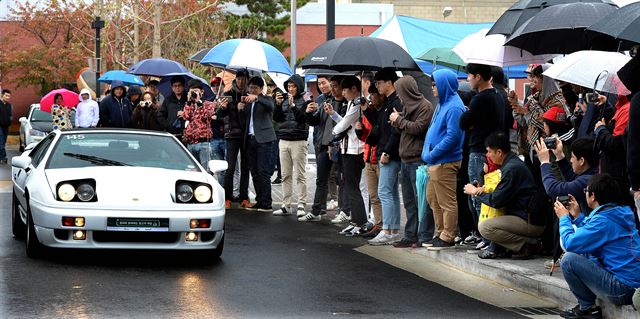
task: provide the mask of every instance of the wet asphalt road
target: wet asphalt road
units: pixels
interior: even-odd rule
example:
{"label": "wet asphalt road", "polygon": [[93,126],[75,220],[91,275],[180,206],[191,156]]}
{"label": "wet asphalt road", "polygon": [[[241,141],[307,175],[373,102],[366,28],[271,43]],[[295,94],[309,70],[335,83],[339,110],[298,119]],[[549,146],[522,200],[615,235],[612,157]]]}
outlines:
{"label": "wet asphalt road", "polygon": [[239,318],[281,318],[285,317],[308,318],[518,318],[516,314],[478,301],[357,252],[352,249],[365,243],[362,239],[347,238],[337,235],[337,228],[325,222],[318,224],[301,224],[292,217],[274,217],[270,214],[233,211],[228,212],[226,246],[221,260],[213,263],[198,262],[193,254],[179,254],[174,252],[86,251],[51,251],[49,257],[37,260],[27,259],[24,250],[24,242],[13,239],[10,229],[10,194],[0,194],[0,318]]}

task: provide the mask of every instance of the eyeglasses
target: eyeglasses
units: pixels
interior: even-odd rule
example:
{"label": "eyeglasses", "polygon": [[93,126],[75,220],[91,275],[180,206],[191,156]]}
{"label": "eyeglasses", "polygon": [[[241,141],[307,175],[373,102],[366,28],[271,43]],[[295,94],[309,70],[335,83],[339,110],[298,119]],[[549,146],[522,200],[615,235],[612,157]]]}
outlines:
{"label": "eyeglasses", "polygon": [[585,187],[583,190],[584,194],[585,193],[589,192],[588,187]]}
{"label": "eyeglasses", "polygon": [[434,82],[433,81],[431,86],[433,87],[431,88],[436,87],[436,83]]}

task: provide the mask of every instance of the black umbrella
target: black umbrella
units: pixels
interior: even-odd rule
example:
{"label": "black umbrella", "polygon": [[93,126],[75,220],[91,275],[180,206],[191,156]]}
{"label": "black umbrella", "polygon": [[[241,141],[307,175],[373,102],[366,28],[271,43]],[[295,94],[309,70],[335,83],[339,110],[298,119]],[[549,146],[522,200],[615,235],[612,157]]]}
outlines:
{"label": "black umbrella", "polygon": [[326,42],[315,49],[301,62],[300,67],[304,69],[329,69],[341,72],[348,71],[375,71],[386,67],[398,70],[420,70],[418,66],[410,55],[401,47],[395,43],[387,40],[377,38],[357,36],[351,37],[334,39]]}
{"label": "black umbrella", "polygon": [[601,47],[591,47],[586,38],[584,31],[588,26],[602,17],[617,10],[617,6],[605,3],[571,3],[552,6],[544,9],[519,27],[507,40],[505,45],[513,46],[528,51],[534,55],[545,54],[567,54],[586,49],[597,49]]}
{"label": "black umbrella", "polygon": [[546,8],[552,6],[564,4],[581,2],[590,3],[604,3],[613,5],[614,3],[610,0],[520,0],[514,4],[498,18],[498,19],[486,35],[497,34],[502,34],[508,36],[512,34],[519,27],[541,11]]}
{"label": "black umbrella", "polygon": [[634,45],[640,44],[640,2],[636,2],[625,6],[616,11],[605,16],[597,22],[585,30],[592,43],[600,43],[604,41],[615,41],[614,47],[609,49],[618,51],[630,49]]}
{"label": "black umbrella", "polygon": [[204,57],[212,48],[206,48],[200,50],[188,58],[188,60],[199,63]]}

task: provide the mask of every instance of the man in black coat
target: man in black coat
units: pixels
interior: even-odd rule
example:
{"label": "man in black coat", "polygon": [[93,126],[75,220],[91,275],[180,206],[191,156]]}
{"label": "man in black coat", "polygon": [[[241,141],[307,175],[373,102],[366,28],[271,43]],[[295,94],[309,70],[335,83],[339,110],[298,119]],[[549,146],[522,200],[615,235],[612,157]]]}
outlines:
{"label": "man in black coat", "polygon": [[9,127],[12,121],[12,106],[9,102],[11,97],[11,91],[7,89],[3,89],[0,96],[0,164],[7,164],[7,157],[5,147],[6,142],[9,131]]}
{"label": "man in black coat", "polygon": [[165,98],[158,113],[158,117],[159,121],[166,131],[175,135],[181,136],[184,128],[181,123],[175,121],[182,115],[182,111],[187,101],[187,97],[184,93],[184,88],[185,82],[183,76],[175,76],[171,78],[172,94]]}
{"label": "man in black coat", "polygon": [[125,128],[131,126],[131,117],[133,109],[130,101],[126,96],[126,89],[124,85],[121,81],[113,81],[111,84],[112,89],[110,95],[102,99],[99,106],[100,112],[100,117],[99,126],[104,127],[114,127]]}

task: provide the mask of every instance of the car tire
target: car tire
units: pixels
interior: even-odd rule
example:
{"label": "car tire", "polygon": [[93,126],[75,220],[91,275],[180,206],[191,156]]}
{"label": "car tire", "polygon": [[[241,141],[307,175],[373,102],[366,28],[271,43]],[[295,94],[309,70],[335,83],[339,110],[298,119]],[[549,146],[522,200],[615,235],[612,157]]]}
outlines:
{"label": "car tire", "polygon": [[26,226],[23,222],[20,216],[19,203],[14,191],[12,195],[12,231],[14,238],[20,239],[24,239],[26,236]]}
{"label": "car tire", "polygon": [[35,227],[33,222],[31,212],[28,205],[28,198],[27,200],[27,220],[26,243],[26,253],[29,258],[38,258],[42,256],[44,247],[38,240],[37,235],[35,231]]}

